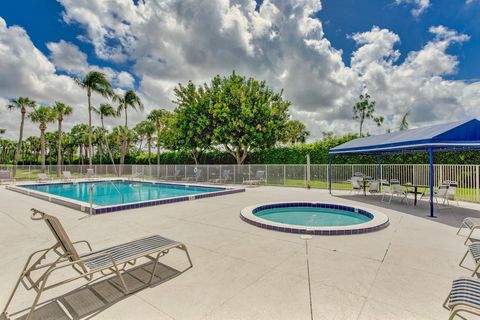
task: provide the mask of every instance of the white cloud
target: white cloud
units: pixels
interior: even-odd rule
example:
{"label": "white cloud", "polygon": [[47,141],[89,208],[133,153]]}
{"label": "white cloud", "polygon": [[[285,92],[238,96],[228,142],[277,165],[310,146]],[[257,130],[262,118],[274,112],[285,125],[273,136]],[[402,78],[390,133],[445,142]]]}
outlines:
{"label": "white cloud", "polygon": [[[148,109],[160,107],[172,109],[173,89],[178,83],[207,81],[217,74],[226,75],[235,70],[242,74],[264,80],[277,90],[284,88],[284,96],[292,102],[292,115],[307,124],[314,138],[319,138],[324,130],[339,133],[356,131],[352,118],[352,107],[361,92],[367,90],[377,102],[377,112],[387,119],[383,129],[368,123],[366,129],[372,133],[385,132],[385,127],[394,128],[400,116],[407,110],[411,111],[411,126],[421,125],[478,116],[477,108],[480,103],[480,83],[445,80],[444,76],[456,73],[459,59],[446,51],[452,46],[468,40],[467,36],[442,26],[431,27],[432,37],[421,49],[411,52],[402,57],[397,47],[401,42],[400,37],[390,30],[373,27],[369,30],[351,35],[357,46],[351,57],[350,67],[344,64],[341,51],[334,48],[324,34],[321,22],[313,14],[322,8],[319,0],[265,0],[257,9],[255,0],[202,0],[141,1],[135,6],[132,1],[110,0],[59,0],[65,7],[64,19],[71,23],[78,23],[85,28],[84,40],[91,42],[98,57],[112,61],[128,61],[133,64],[132,74],[102,68],[117,86],[126,88],[134,83],[133,74],[138,81],[138,90]],[[48,44],[51,61],[35,48],[21,27],[6,28],[12,38],[23,41],[21,48],[28,53],[17,61],[5,53],[5,63],[1,45],[8,46],[0,37],[0,76],[6,70],[2,79],[11,78],[10,74],[18,69],[35,77],[46,73],[52,83],[60,82],[54,89],[36,90],[53,100],[68,96],[84,108],[84,93],[72,84],[72,89],[64,89],[71,81],[70,77],[58,75],[56,69],[61,70],[72,76],[95,66],[88,64],[88,57],[73,44],[63,41]],[[34,85],[14,79],[15,95],[29,95]],[[143,113],[130,113],[129,118],[132,123],[144,117]],[[6,89],[0,97],[9,97],[10,91]],[[77,114],[78,118],[85,119],[85,114]]]}
{"label": "white cloud", "polygon": [[413,16],[418,18],[423,12],[431,6],[430,0],[395,0],[396,5],[407,4],[411,4],[415,7],[411,10],[411,12]]}

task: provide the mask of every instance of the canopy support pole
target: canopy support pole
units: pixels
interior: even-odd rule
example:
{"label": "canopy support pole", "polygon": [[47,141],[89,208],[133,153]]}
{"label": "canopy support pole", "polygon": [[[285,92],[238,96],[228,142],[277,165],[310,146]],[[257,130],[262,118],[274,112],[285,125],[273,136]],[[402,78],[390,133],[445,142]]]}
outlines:
{"label": "canopy support pole", "polygon": [[430,214],[429,216],[433,218],[437,216],[434,215],[434,175],[433,156],[433,148],[429,146],[429,163],[430,183]]}
{"label": "canopy support pole", "polygon": [[332,194],[332,156],[333,155],[329,154],[328,165],[328,182],[329,194]]}

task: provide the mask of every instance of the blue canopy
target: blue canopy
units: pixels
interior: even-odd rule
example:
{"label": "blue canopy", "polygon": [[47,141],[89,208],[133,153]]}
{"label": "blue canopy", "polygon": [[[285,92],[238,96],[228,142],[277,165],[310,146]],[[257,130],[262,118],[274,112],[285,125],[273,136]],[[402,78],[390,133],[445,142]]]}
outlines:
{"label": "blue canopy", "polygon": [[332,186],[332,168],[331,170],[332,156],[339,154],[374,154],[378,155],[379,173],[380,171],[380,155],[385,154],[395,154],[421,152],[429,152],[430,198],[430,217],[434,217],[434,177],[433,156],[434,152],[445,151],[453,151],[480,150],[480,121],[476,119],[469,119],[471,120],[460,121],[414,129],[395,132],[381,135],[371,136],[355,139],[333,148],[329,149],[329,171],[328,178],[330,194]]}
{"label": "blue canopy", "polygon": [[437,125],[373,136],[364,137],[352,140],[329,150],[329,154],[379,154],[392,153],[425,152],[432,148],[436,151],[471,150],[480,148],[480,121],[476,119],[471,119],[464,121],[460,121]]}

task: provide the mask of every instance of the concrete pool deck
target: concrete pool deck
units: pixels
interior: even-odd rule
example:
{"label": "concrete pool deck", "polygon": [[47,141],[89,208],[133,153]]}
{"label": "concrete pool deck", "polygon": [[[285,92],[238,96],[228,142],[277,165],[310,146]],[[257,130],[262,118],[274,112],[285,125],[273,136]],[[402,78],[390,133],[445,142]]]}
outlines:
{"label": "concrete pool deck", "polygon": [[[96,319],[399,319],[445,319],[449,313],[441,307],[453,279],[471,272],[457,266],[465,251],[464,238],[455,234],[462,219],[467,216],[480,216],[479,205],[461,203],[461,208],[444,209],[437,211],[438,219],[428,219],[426,203],[420,203],[418,207],[406,206],[393,200],[391,205],[380,203],[380,196],[366,197],[338,192],[333,198],[324,190],[308,190],[297,188],[269,187],[248,188],[246,192],[220,197],[135,209],[89,217],[81,212],[14,192],[0,187],[0,253],[2,269],[0,276],[0,307],[2,308],[29,253],[52,244],[54,240],[44,223],[30,220],[30,208],[34,207],[57,216],[62,222],[73,241],[87,239],[97,249],[156,233],[186,243],[195,267],[174,277],[176,271],[187,267],[184,255],[172,252],[162,260],[164,277],[164,281],[125,297],[110,292],[106,298],[91,294],[81,281],[46,292],[41,301],[53,301],[38,309],[36,316],[48,314],[50,319],[69,319],[54,300],[58,300],[77,318],[92,316]],[[358,235],[338,236],[315,236],[310,240],[302,240],[299,235],[262,229],[243,222],[239,216],[240,210],[250,205],[276,201],[310,201],[333,202],[364,207],[384,212],[390,218],[390,226],[377,232]],[[20,288],[20,293],[10,308],[11,313],[30,306],[34,296]]]}

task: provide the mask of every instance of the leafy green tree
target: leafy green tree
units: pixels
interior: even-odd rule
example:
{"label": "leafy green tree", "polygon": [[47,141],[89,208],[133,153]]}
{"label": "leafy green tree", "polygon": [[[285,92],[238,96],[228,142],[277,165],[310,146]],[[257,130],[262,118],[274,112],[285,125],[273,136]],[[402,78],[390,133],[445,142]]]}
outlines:
{"label": "leafy green tree", "polygon": [[407,111],[402,117],[399,123],[399,131],[408,130],[409,127],[408,118],[410,114],[410,111]]}
{"label": "leafy green tree", "polygon": [[93,149],[92,144],[92,113],[93,107],[91,101],[91,96],[93,92],[98,93],[104,97],[108,97],[113,96],[113,92],[110,84],[106,78],[104,73],[96,71],[89,71],[83,79],[77,78],[75,80],[78,85],[83,88],[87,91],[88,105],[88,113],[89,117],[88,126],[88,143],[89,165],[92,166]]}
{"label": "leafy green tree", "polygon": [[156,132],[156,136],[157,158],[157,165],[160,165],[160,152],[162,144],[162,130],[166,129],[167,125],[167,124],[172,116],[171,112],[168,111],[164,109],[156,109],[151,111],[147,118],[155,124]]}
{"label": "leafy green tree", "polygon": [[175,99],[174,102],[177,106],[175,110],[175,121],[171,123],[171,129],[176,128],[170,132],[173,133],[167,141],[169,148],[177,150],[184,150],[189,152],[196,165],[199,163],[199,159],[203,152],[211,146],[213,139],[213,120],[211,112],[211,100],[208,86],[206,85],[196,87],[190,80],[186,86],[179,84],[174,90]]}
{"label": "leafy green tree", "polygon": [[374,115],[376,103],[374,100],[370,100],[371,96],[367,93],[364,95],[360,95],[359,100],[353,107],[353,120],[359,120],[360,124],[360,128],[359,133],[362,137],[362,131],[365,120],[371,119],[378,125],[376,126],[381,126],[384,120],[382,116],[377,117]]}
{"label": "leafy green tree", "polygon": [[148,163],[150,166],[151,162],[151,154],[152,138],[156,131],[156,129],[155,125],[152,121],[148,120],[145,120],[137,124],[136,130],[139,134],[140,135],[145,136],[147,141],[147,155]]}
{"label": "leafy green tree", "polygon": [[61,174],[61,167],[63,159],[62,152],[62,124],[65,116],[71,115],[73,111],[72,107],[61,102],[56,101],[53,107],[53,111],[55,112],[57,120],[58,125],[57,134],[57,171],[58,178]]}
{"label": "leafy green tree", "polygon": [[[127,127],[125,126],[116,126],[112,131],[112,136],[114,140],[116,140],[120,147],[120,162],[122,165],[125,161],[125,156],[127,152],[130,143],[134,140],[135,136],[135,133]],[[120,176],[122,174],[123,166],[121,165],[119,171]]]}
{"label": "leafy green tree", "polygon": [[94,108],[94,110],[99,116],[100,114],[102,133],[102,142],[104,145],[108,153],[116,174],[118,174],[113,156],[111,149],[107,140],[106,133],[107,132],[104,125],[104,119],[107,118],[114,118],[119,116],[118,112],[114,107],[107,103],[104,103],[100,104],[99,108]]}
{"label": "leafy green tree", "polygon": [[39,123],[40,135],[41,168],[41,172],[45,172],[45,132],[47,128],[47,124],[55,121],[56,114],[51,107],[45,106],[41,106],[32,112],[28,115],[29,119],[34,123]]}
{"label": "leafy green tree", "polygon": [[287,143],[295,144],[298,143],[305,143],[307,138],[310,134],[310,133],[306,128],[304,124],[298,120],[291,120],[286,123],[286,124],[282,139],[282,142]]}
{"label": "leafy green tree", "polygon": [[20,157],[22,150],[23,135],[25,118],[27,113],[27,109],[33,109],[36,105],[35,101],[27,97],[19,97],[16,99],[11,99],[7,107],[11,110],[20,110],[21,116],[19,138],[14,158],[13,177],[16,173],[16,166]]}
{"label": "leafy green tree", "polygon": [[[246,78],[233,72],[228,78],[215,77],[212,81],[210,90],[212,99],[211,105],[208,109],[212,113],[215,142],[223,146],[236,160],[237,164],[243,164],[250,150],[270,148],[280,141],[289,116],[287,112],[291,102],[282,99],[283,91],[275,92],[268,87],[264,81],[260,82],[252,78]],[[211,103],[207,101],[207,106]]]}
{"label": "leafy green tree", "polygon": [[0,129],[0,134],[5,134],[6,130],[4,129]]}

